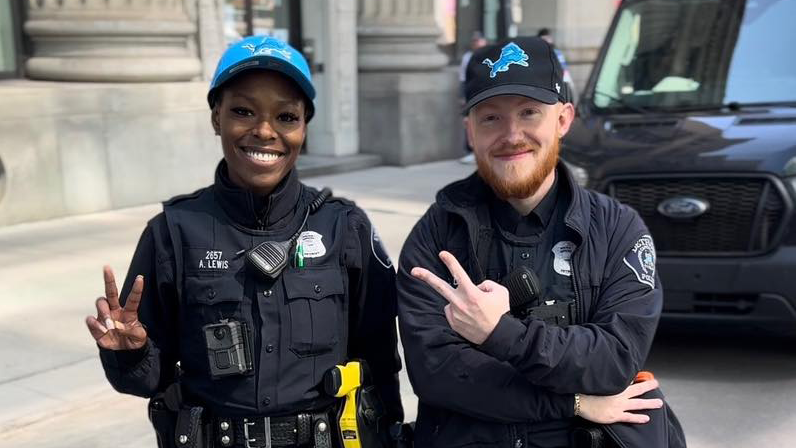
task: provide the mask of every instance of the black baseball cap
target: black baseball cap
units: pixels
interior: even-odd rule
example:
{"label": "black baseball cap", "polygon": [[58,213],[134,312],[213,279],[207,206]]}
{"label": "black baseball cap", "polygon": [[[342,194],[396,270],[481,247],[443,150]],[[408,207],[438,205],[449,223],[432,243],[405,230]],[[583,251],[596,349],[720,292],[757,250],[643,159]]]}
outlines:
{"label": "black baseball cap", "polygon": [[516,37],[483,47],[474,51],[466,69],[465,84],[465,97],[466,103],[463,110],[465,115],[471,108],[483,100],[500,95],[516,95],[528,97],[546,104],[565,103],[570,102],[568,88],[563,80],[563,70],[551,45],[539,37]]}

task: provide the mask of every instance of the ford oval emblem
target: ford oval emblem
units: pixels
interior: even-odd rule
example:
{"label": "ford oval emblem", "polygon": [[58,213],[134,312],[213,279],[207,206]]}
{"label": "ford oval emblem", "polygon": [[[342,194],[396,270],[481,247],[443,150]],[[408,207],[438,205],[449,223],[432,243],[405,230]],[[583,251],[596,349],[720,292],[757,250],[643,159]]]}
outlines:
{"label": "ford oval emblem", "polygon": [[696,217],[702,215],[709,209],[709,203],[705,200],[689,197],[674,197],[663,201],[657,206],[657,211],[664,216],[675,219],[687,219]]}

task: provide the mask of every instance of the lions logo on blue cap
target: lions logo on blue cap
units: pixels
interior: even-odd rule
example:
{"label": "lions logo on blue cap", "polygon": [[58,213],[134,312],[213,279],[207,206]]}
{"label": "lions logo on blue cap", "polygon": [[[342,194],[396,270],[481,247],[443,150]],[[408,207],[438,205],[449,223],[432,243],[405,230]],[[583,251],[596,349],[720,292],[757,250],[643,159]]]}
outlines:
{"label": "lions logo on blue cap", "polygon": [[522,48],[513,42],[510,42],[501,49],[500,57],[497,61],[493,62],[489,58],[485,58],[481,63],[488,65],[491,69],[490,74],[490,78],[494,78],[499,72],[504,72],[508,71],[511,64],[515,64],[526,67],[529,66],[528,62],[529,57]]}
{"label": "lions logo on blue cap", "polygon": [[250,50],[253,55],[264,55],[271,56],[273,52],[277,52],[286,59],[290,59],[292,55],[285,43],[275,38],[268,37],[263,40],[263,42],[256,46],[250,43],[242,46],[242,48]]}
{"label": "lions logo on blue cap", "polygon": [[216,103],[217,97],[216,93],[220,86],[243,70],[254,69],[263,69],[277,71],[292,79],[298,86],[307,99],[307,122],[314,115],[314,101],[316,93],[311,80],[311,74],[309,66],[302,54],[285,42],[273,36],[250,36],[229,46],[220,58],[208,92],[208,103],[212,109]]}

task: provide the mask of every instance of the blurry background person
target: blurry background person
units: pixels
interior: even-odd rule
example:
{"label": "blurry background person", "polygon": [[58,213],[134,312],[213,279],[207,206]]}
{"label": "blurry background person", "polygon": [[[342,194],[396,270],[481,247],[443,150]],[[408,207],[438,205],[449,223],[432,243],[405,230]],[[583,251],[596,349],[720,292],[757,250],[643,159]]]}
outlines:
{"label": "blurry background person", "polygon": [[570,90],[569,97],[575,103],[576,94],[575,86],[564,55],[562,51],[556,47],[550,29],[545,27],[540,29],[536,35],[549,43],[553,48],[555,54],[563,70],[563,80]]}

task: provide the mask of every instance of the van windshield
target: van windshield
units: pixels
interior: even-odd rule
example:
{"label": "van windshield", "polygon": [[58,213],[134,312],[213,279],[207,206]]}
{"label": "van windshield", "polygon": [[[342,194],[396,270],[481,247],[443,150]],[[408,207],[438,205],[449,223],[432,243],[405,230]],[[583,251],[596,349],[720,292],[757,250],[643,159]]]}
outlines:
{"label": "van windshield", "polygon": [[644,0],[626,2],[620,7],[618,19],[598,74],[592,101],[596,108],[632,110],[645,109],[710,108],[731,105],[782,103],[796,103],[796,28],[793,23],[796,13],[796,0]]}

